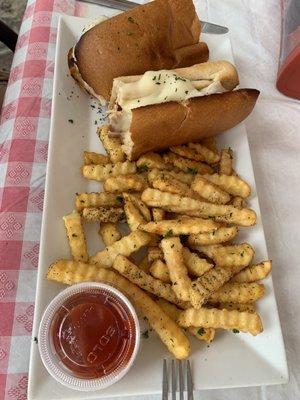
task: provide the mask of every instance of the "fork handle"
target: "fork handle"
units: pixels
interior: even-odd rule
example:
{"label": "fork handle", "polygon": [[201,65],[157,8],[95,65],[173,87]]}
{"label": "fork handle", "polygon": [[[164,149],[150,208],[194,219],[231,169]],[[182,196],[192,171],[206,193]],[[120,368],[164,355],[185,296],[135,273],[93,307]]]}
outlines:
{"label": "fork handle", "polygon": [[100,5],[111,8],[124,11],[128,10],[135,7],[139,5],[138,3],[130,2],[132,1],[122,0],[81,0],[81,1],[98,5]]}

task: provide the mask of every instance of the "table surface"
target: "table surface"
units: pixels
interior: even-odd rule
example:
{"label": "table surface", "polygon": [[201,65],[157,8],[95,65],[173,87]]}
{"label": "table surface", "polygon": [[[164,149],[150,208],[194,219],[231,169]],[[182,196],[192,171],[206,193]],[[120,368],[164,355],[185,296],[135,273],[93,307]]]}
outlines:
{"label": "table surface", "polygon": [[[41,217],[42,213],[51,106],[52,83],[57,22],[60,13],[84,16],[97,16],[97,7],[76,3],[72,0],[29,0],[24,16],[1,117],[0,136],[0,350],[0,399],[26,400],[28,365],[33,315]],[[281,95],[275,88],[280,42],[280,6],[278,0],[255,1],[231,0],[196,0],[195,5],[202,19],[225,25],[229,27],[236,62],[242,87],[255,87],[262,91],[255,110],[246,121],[269,254],[273,261],[273,275],[290,372],[290,382],[283,386],[207,391],[195,394],[195,399],[267,400],[300,399],[300,336],[298,332],[300,324],[296,317],[300,311],[299,290],[300,271],[298,265],[300,236],[298,226],[300,219],[300,187],[299,182],[300,160],[300,102]],[[154,400],[158,396],[146,396]]]}

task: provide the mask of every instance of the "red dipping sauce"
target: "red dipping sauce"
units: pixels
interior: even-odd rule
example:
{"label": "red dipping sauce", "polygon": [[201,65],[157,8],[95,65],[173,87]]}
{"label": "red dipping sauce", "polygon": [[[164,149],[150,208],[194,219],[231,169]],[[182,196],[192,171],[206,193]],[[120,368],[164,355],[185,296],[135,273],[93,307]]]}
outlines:
{"label": "red dipping sauce", "polygon": [[[47,308],[42,321],[40,331],[40,349],[43,362],[50,373],[62,383],[62,375],[68,376],[73,383],[92,380],[106,383],[111,380],[116,381],[119,375],[123,376],[131,364],[136,354],[139,342],[139,329],[136,315],[130,303],[121,293],[106,285],[91,283],[85,283],[72,286],[61,293],[49,306],[50,315]],[[57,365],[54,372],[47,364],[47,357],[43,356],[44,345],[49,345],[48,352],[51,352],[52,362]],[[44,337],[47,330],[48,339]],[[86,388],[80,390],[90,390]]]}

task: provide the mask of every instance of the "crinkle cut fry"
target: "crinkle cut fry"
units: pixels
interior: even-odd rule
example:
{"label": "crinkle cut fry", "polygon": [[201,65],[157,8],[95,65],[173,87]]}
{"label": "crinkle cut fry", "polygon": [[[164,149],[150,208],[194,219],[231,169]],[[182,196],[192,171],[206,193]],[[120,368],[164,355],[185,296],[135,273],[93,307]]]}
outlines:
{"label": "crinkle cut fry", "polygon": [[229,311],[225,309],[221,310],[213,308],[209,309],[204,307],[197,310],[193,308],[188,309],[182,312],[179,317],[178,320],[179,325],[185,328],[192,326],[201,326],[205,328],[224,329],[236,329],[242,332],[248,332],[255,336],[263,331],[261,319],[257,313],[239,312],[236,310]]}

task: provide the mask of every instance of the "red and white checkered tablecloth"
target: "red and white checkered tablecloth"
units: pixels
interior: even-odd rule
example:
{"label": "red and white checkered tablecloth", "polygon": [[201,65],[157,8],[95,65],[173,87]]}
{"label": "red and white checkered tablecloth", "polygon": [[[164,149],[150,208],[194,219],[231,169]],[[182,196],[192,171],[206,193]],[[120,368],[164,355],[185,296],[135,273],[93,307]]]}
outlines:
{"label": "red and white checkered tablecloth", "polygon": [[48,146],[56,37],[58,21],[60,13],[74,15],[89,16],[90,8],[73,0],[29,0],[23,18],[1,115],[0,138],[0,305],[0,400],[26,400],[27,376],[34,308],[36,277],[38,263],[40,232],[43,204],[45,176]]}

